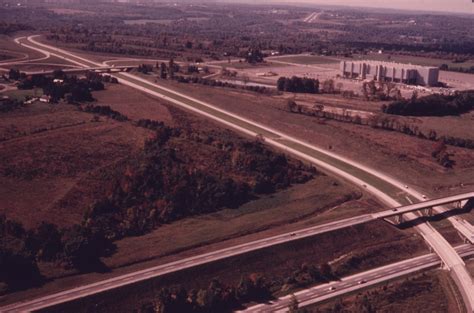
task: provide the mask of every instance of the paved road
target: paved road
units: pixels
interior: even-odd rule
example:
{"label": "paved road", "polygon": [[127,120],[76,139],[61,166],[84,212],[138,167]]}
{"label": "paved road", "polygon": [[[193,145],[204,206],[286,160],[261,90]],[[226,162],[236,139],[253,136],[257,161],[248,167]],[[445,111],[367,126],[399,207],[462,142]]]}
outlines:
{"label": "paved road", "polygon": [[83,297],[155,277],[169,273],[189,268],[203,264],[271,246],[313,236],[319,234],[373,221],[374,219],[371,214],[367,214],[359,216],[295,231],[267,238],[196,256],[183,259],[170,263],[157,266],[140,271],[116,277],[98,282],[28,301],[17,303],[0,308],[0,312],[12,312],[36,310]]}
{"label": "paved road", "polygon": [[[430,208],[438,208],[437,213],[442,213],[450,209],[441,206],[451,203],[468,202],[464,200],[474,199],[474,192],[469,192],[467,193],[461,194],[422,202],[392,209],[374,214],[374,218],[385,218],[402,214],[404,213],[417,211],[421,209]],[[455,219],[455,222],[459,223],[456,227],[467,240],[472,244],[474,243],[474,229],[470,223],[461,220],[459,221]]]}
{"label": "paved road", "polygon": [[323,12],[315,12],[311,14],[303,20],[304,22],[308,23],[312,23],[317,20],[322,13]]}
{"label": "paved road", "polygon": [[[297,292],[294,294],[298,300],[300,308],[351,292],[381,283],[392,279],[399,278],[406,275],[438,266],[441,262],[437,255],[432,253],[378,268],[343,278],[339,281],[329,283],[320,285]],[[289,303],[291,299],[291,295],[287,295],[269,303],[256,305],[240,312],[287,312]],[[474,246],[467,244],[456,248],[457,252],[464,257],[474,255]]]}
{"label": "paved road", "polygon": [[[306,160],[355,184],[361,186],[391,207],[397,207],[407,203],[407,199],[418,201],[423,201],[422,194],[412,189],[405,190],[405,184],[366,166],[324,150],[300,140],[245,118],[218,108],[202,101],[198,100],[176,91],[158,85],[144,79],[128,73],[116,74],[121,83],[170,102],[207,117],[251,136],[262,135],[267,143],[282,150]],[[416,226],[417,230],[440,257],[450,270],[463,296],[469,311],[474,307],[474,291],[472,279],[466,269],[464,263],[457,253],[430,224],[426,223]],[[86,67],[99,66],[103,65],[72,54],[66,51],[45,45],[36,41],[33,35],[29,37],[17,39],[22,45],[42,52],[46,55],[50,54],[59,56],[75,64]],[[409,219],[414,219],[418,216],[408,212],[405,216]]]}

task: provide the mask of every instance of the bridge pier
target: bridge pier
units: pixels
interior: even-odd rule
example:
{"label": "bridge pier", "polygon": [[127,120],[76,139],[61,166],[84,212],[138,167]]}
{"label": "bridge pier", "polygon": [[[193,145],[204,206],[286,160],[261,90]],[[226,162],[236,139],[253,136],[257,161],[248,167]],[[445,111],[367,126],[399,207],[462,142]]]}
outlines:
{"label": "bridge pier", "polygon": [[432,217],[433,215],[433,208],[431,207],[427,208],[426,208],[422,210],[422,214],[427,217]]}
{"label": "bridge pier", "polygon": [[395,223],[399,225],[403,223],[404,221],[403,214],[398,214],[400,215],[396,215],[395,218]]}

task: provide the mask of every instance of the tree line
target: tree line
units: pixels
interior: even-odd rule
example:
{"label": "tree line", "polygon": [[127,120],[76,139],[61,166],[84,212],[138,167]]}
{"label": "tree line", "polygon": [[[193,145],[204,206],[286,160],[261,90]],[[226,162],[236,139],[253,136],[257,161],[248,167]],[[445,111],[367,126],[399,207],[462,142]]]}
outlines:
{"label": "tree line", "polygon": [[294,76],[290,78],[286,77],[280,77],[277,82],[277,89],[280,91],[299,93],[310,93],[314,94],[319,93],[319,80],[307,78],[306,77],[302,78],[300,77]]}
{"label": "tree line", "polygon": [[410,136],[414,136],[422,139],[426,139],[432,141],[440,141],[447,145],[470,149],[474,149],[474,140],[446,135],[440,136],[435,130],[431,130],[424,132],[416,125],[405,122],[401,122],[398,120],[382,114],[376,114],[368,119],[362,119],[359,115],[345,114],[339,114],[331,112],[327,112],[317,106],[310,108],[296,104],[296,102],[289,100],[286,105],[286,109],[290,112],[297,113],[349,123],[368,126],[385,130],[399,132]]}
{"label": "tree line", "polygon": [[8,98],[10,99],[0,99],[0,113],[1,111],[3,113],[8,112],[24,107],[24,103],[15,99],[12,99]]}
{"label": "tree line", "polygon": [[416,93],[408,100],[404,99],[398,100],[386,105],[382,106],[382,111],[387,114],[409,116],[436,116],[457,115],[469,112],[474,108],[474,91],[459,91],[452,95],[446,95],[434,94],[418,98]]}
{"label": "tree line", "polygon": [[298,268],[288,277],[283,280],[271,279],[256,273],[252,273],[246,277],[242,277],[238,283],[233,285],[225,285],[215,278],[210,282],[207,288],[187,290],[181,286],[177,286],[172,288],[163,288],[156,293],[153,301],[144,303],[138,308],[138,313],[159,312],[165,313],[170,312],[194,312],[199,313],[222,312],[231,312],[242,307],[244,304],[254,302],[261,303],[272,299],[274,292],[286,287],[286,290],[304,288],[319,283],[325,283],[337,279],[329,264],[324,263],[319,266],[312,264],[303,264]]}
{"label": "tree line", "polygon": [[115,247],[110,240],[106,238],[101,229],[86,227],[82,225],[75,225],[67,228],[59,229],[56,225],[44,222],[35,228],[27,230],[20,223],[7,219],[4,215],[0,215],[0,269],[0,294],[34,286],[42,283],[43,279],[38,268],[37,262],[53,262],[65,268],[78,270],[82,272],[90,271],[105,270],[104,266],[99,258],[114,253]]}
{"label": "tree line", "polygon": [[85,79],[79,79],[75,76],[68,76],[63,71],[59,70],[54,71],[53,75],[49,76],[43,75],[33,75],[27,76],[19,71],[12,68],[9,73],[9,78],[13,80],[19,81],[18,85],[18,89],[25,89],[42,88],[43,94],[49,96],[51,102],[56,103],[61,99],[64,99],[70,103],[79,102],[90,102],[94,100],[90,91],[95,91],[104,90],[104,81],[111,82],[117,81],[113,77],[105,76],[92,72],[87,72]]}
{"label": "tree line", "polygon": [[[90,206],[85,215],[85,223],[104,230],[109,238],[117,239],[127,236],[141,235],[163,224],[194,215],[213,212],[223,208],[235,208],[260,194],[271,193],[287,187],[293,183],[302,183],[308,181],[315,174],[314,169],[305,166],[301,163],[297,166],[289,162],[284,155],[271,152],[262,143],[249,141],[233,141],[221,142],[207,133],[185,132],[178,128],[171,128],[159,122],[147,120],[139,120],[135,125],[155,130],[154,138],[146,141],[143,152],[131,159],[125,167],[117,172],[110,181],[110,195]],[[188,157],[186,152],[178,153],[175,144],[178,139],[187,139],[192,146],[196,144],[207,149],[225,149],[226,153],[221,155],[218,160],[220,168],[228,168],[228,172],[235,172],[249,177],[248,181],[237,180],[226,175],[212,173],[208,171],[190,167],[186,160]],[[238,156],[231,162],[230,155]]]}
{"label": "tree line", "polygon": [[88,104],[84,106],[80,106],[79,109],[85,112],[90,113],[96,114],[109,117],[113,119],[121,122],[129,120],[127,116],[124,115],[119,112],[114,110],[109,106],[104,106],[98,105]]}

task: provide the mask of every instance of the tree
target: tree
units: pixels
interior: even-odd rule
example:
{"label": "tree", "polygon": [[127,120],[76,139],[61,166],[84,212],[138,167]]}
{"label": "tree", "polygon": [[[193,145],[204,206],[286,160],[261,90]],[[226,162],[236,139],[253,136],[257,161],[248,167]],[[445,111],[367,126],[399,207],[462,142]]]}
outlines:
{"label": "tree", "polygon": [[323,277],[328,280],[330,280],[334,275],[332,271],[332,270],[331,266],[327,263],[324,263],[320,265],[320,272]]}
{"label": "tree", "polygon": [[10,80],[15,80],[15,81],[19,80],[21,75],[20,76],[20,71],[16,69],[10,69],[8,76]]}
{"label": "tree", "polygon": [[249,83],[250,79],[248,75],[244,75],[242,76],[242,80],[245,86],[246,85]]}
{"label": "tree", "polygon": [[167,77],[167,67],[165,63],[163,61],[160,66],[159,74],[161,79],[166,79]]}
{"label": "tree", "polygon": [[297,107],[297,105],[295,101],[291,99],[287,100],[287,102],[286,107],[287,111],[291,112],[295,112],[294,111]]}
{"label": "tree", "polygon": [[332,94],[335,92],[334,80],[330,79],[323,81],[323,90],[325,93]]}
{"label": "tree", "polygon": [[246,54],[245,57],[245,61],[252,64],[256,63],[260,63],[264,61],[264,57],[262,53],[259,49],[249,49]]}
{"label": "tree", "polygon": [[5,248],[0,246],[0,282],[4,282],[7,286],[9,290],[15,290],[30,287],[40,281],[41,277],[38,267],[32,256],[28,254],[28,252],[15,247],[12,249]]}
{"label": "tree", "polygon": [[277,89],[280,91],[285,91],[286,78],[284,77],[280,77],[277,81]]}
{"label": "tree", "polygon": [[174,79],[175,67],[174,59],[172,58],[170,58],[168,66],[169,70],[169,77],[170,79]]}
{"label": "tree", "polygon": [[104,236],[100,231],[93,232],[89,229],[75,224],[74,226],[64,231],[61,238],[63,247],[63,251],[65,259],[70,265],[82,271],[97,270],[102,270],[104,265],[100,262],[100,257],[110,254],[114,250],[114,245],[107,239]]}
{"label": "tree", "polygon": [[42,222],[35,231],[29,234],[29,243],[30,249],[36,252],[36,257],[40,260],[49,261],[53,261],[58,255],[61,251],[61,236],[59,231],[56,225],[44,222]]}
{"label": "tree", "polygon": [[288,313],[297,313],[299,309],[299,303],[295,295],[293,294],[292,294],[289,302],[288,309]]}

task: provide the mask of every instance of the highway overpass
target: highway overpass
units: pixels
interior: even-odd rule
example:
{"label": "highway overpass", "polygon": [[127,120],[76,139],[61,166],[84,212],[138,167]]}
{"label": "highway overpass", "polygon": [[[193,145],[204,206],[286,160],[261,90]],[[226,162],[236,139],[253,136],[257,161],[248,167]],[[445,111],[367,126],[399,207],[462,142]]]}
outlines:
{"label": "highway overpass", "polygon": [[[466,202],[471,199],[474,199],[474,192],[465,193],[426,201],[418,203],[394,208],[393,209],[373,214],[375,218],[387,218],[401,215],[405,213],[411,212],[422,211],[438,206],[442,206],[447,204],[456,203],[456,208],[462,208],[465,203]],[[433,214],[431,212],[430,216]]]}
{"label": "highway overpass", "polygon": [[[471,205],[474,200],[474,192],[460,194],[426,201],[409,205],[397,207],[389,210],[373,214],[374,218],[387,220],[391,217],[395,217],[395,223],[398,224],[405,222],[404,215],[414,212],[421,212],[423,216],[429,217],[433,216],[435,210],[437,214],[445,214],[451,209],[445,208],[437,209],[447,204],[454,204],[454,206],[451,210],[464,208],[466,204]],[[470,223],[466,223],[462,221],[458,221],[458,225],[457,230],[466,240],[472,244],[474,244],[474,228]]]}
{"label": "highway overpass", "polygon": [[[99,66],[101,67],[96,66],[96,67],[70,68],[65,69],[61,69],[61,71],[68,74],[74,73],[81,73],[91,71],[102,73],[117,73],[131,70],[132,69],[136,68],[136,66]],[[27,75],[50,75],[59,69],[55,69],[57,70],[45,70],[41,71],[23,72]]]}

